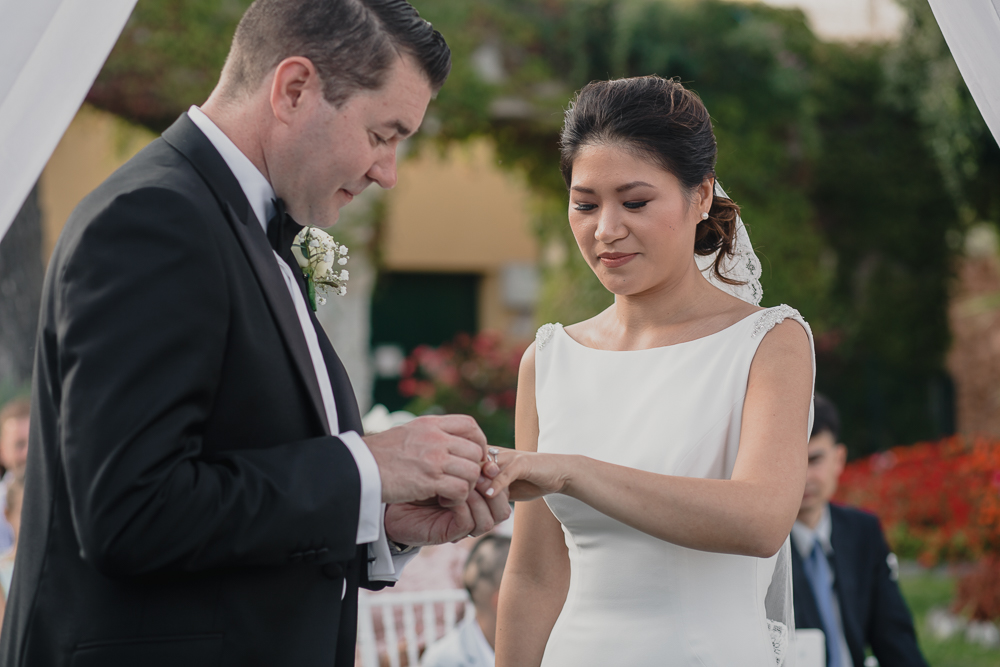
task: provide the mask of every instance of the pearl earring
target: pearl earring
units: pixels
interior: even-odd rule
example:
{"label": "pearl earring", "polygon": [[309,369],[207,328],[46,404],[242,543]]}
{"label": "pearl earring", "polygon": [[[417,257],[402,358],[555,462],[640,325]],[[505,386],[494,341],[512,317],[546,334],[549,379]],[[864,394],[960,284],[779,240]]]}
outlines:
{"label": "pearl earring", "polygon": [[701,219],[703,220],[707,220],[709,217],[709,213],[705,212],[702,212],[701,215]]}

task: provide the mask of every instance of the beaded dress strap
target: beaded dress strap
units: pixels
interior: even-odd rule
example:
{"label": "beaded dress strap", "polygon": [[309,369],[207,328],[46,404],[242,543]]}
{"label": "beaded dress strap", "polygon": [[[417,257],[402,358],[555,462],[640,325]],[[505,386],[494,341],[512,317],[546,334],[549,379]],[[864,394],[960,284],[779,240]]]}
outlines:
{"label": "beaded dress strap", "polygon": [[789,318],[795,319],[806,328],[812,339],[812,334],[811,329],[798,310],[785,304],[767,309],[760,314],[754,323],[751,338],[755,338],[770,331],[778,324]]}
{"label": "beaded dress strap", "polygon": [[561,327],[561,323],[548,323],[541,326],[536,333],[536,351],[540,351],[548,344],[555,332],[557,327]]}

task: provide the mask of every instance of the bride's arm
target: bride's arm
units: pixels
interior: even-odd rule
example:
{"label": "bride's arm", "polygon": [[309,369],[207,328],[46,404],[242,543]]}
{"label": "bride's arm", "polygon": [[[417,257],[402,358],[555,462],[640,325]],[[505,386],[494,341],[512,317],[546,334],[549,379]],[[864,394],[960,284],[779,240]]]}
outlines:
{"label": "bride's arm", "polygon": [[[496,637],[496,667],[532,667],[540,664],[546,642],[564,603],[569,585],[569,561],[561,527],[541,498],[517,503],[514,521],[514,533],[511,549],[501,582]],[[516,409],[516,446],[519,451],[533,452],[537,450],[538,426],[534,386],[534,345],[523,356],[519,372]]]}
{"label": "bride's arm", "polygon": [[812,392],[812,359],[809,341],[801,324],[789,320],[773,328],[761,342],[751,366],[741,425],[739,450],[730,481],[661,475],[611,464],[581,456],[528,453],[501,453],[502,472],[494,479],[493,488],[499,489],[512,481],[511,499],[531,497],[537,493],[562,493],[578,499],[605,514],[653,536],[678,545],[698,550],[766,557],[775,554],[787,536],[796,517],[804,489],[807,463],[808,417]]}

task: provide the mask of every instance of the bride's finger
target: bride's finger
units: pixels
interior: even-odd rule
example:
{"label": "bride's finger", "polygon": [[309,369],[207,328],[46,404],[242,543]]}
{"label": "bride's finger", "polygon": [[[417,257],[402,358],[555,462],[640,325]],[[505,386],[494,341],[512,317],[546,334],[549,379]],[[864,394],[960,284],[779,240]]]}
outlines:
{"label": "bride's finger", "polygon": [[485,492],[486,498],[495,498],[499,493],[508,488],[511,483],[519,478],[523,467],[521,458],[513,457],[506,465],[501,461],[501,471],[492,481],[489,487]]}

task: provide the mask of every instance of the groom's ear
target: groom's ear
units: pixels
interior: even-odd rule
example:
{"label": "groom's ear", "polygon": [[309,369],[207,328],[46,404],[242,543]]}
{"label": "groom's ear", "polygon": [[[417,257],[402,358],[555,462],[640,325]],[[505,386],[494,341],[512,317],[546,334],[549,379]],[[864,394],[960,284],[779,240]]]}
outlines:
{"label": "groom's ear", "polygon": [[314,65],[307,57],[295,56],[284,59],[276,66],[271,84],[270,101],[273,113],[280,122],[287,125],[292,124],[296,115],[302,112],[309,103],[316,101],[314,97],[322,98],[322,82]]}

